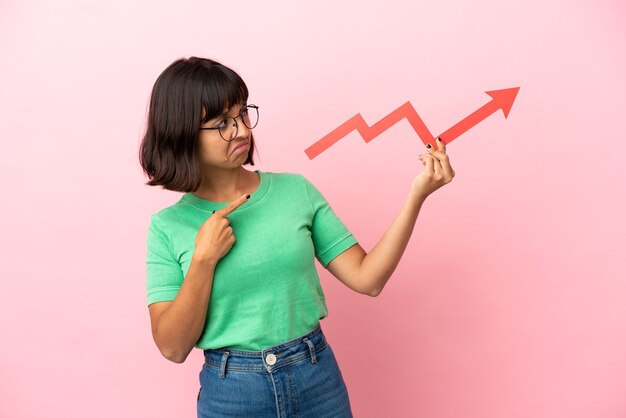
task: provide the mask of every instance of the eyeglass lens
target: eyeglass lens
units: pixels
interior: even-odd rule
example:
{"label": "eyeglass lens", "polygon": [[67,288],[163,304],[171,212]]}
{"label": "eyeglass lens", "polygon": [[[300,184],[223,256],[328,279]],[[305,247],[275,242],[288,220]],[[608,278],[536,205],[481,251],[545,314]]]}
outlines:
{"label": "eyeglass lens", "polygon": [[258,108],[255,106],[247,106],[242,109],[241,114],[236,117],[227,117],[224,126],[219,129],[219,132],[223,139],[229,141],[236,137],[238,125],[236,119],[240,118],[245,126],[249,129],[253,129],[258,122]]}

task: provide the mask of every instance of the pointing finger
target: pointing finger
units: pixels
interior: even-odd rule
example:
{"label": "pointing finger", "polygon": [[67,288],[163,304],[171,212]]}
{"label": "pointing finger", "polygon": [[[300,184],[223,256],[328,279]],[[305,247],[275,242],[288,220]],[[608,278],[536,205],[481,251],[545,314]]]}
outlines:
{"label": "pointing finger", "polygon": [[251,195],[247,194],[243,195],[238,199],[228,204],[228,205],[221,209],[215,212],[225,217],[234,211],[240,206],[246,202],[247,202]]}

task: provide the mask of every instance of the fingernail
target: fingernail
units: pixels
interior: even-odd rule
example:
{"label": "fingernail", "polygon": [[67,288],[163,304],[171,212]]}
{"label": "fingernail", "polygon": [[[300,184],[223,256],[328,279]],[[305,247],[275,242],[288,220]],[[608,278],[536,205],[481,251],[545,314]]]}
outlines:
{"label": "fingernail", "polygon": [[249,199],[250,197],[249,193],[247,196],[246,194],[246,199]]}
{"label": "fingernail", "polygon": [[427,148],[431,149],[429,148],[433,147],[429,144],[427,144]]}

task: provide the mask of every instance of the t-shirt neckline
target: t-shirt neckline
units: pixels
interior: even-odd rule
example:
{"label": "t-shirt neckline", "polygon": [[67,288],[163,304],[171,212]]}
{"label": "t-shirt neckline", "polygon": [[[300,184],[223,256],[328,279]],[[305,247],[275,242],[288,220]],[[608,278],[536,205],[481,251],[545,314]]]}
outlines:
{"label": "t-shirt neckline", "polygon": [[[237,209],[238,212],[248,209],[260,202],[268,192],[271,181],[268,175],[260,170],[253,170],[259,175],[260,181],[259,185],[255,191],[251,195],[250,200]],[[191,192],[188,192],[183,195],[181,199],[184,202],[201,210],[212,212],[214,210],[219,210],[231,202],[214,202],[197,196]]]}

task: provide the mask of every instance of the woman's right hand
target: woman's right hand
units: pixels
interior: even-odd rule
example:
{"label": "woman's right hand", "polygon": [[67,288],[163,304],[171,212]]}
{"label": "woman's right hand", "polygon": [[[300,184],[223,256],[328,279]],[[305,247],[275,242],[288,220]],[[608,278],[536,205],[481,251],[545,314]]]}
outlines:
{"label": "woman's right hand", "polygon": [[250,195],[243,195],[243,196],[227,205],[223,208],[214,212],[200,227],[195,240],[195,244],[194,257],[207,261],[212,262],[216,264],[220,259],[228,253],[234,244],[235,240],[230,222],[227,216],[244,203],[248,201]]}

